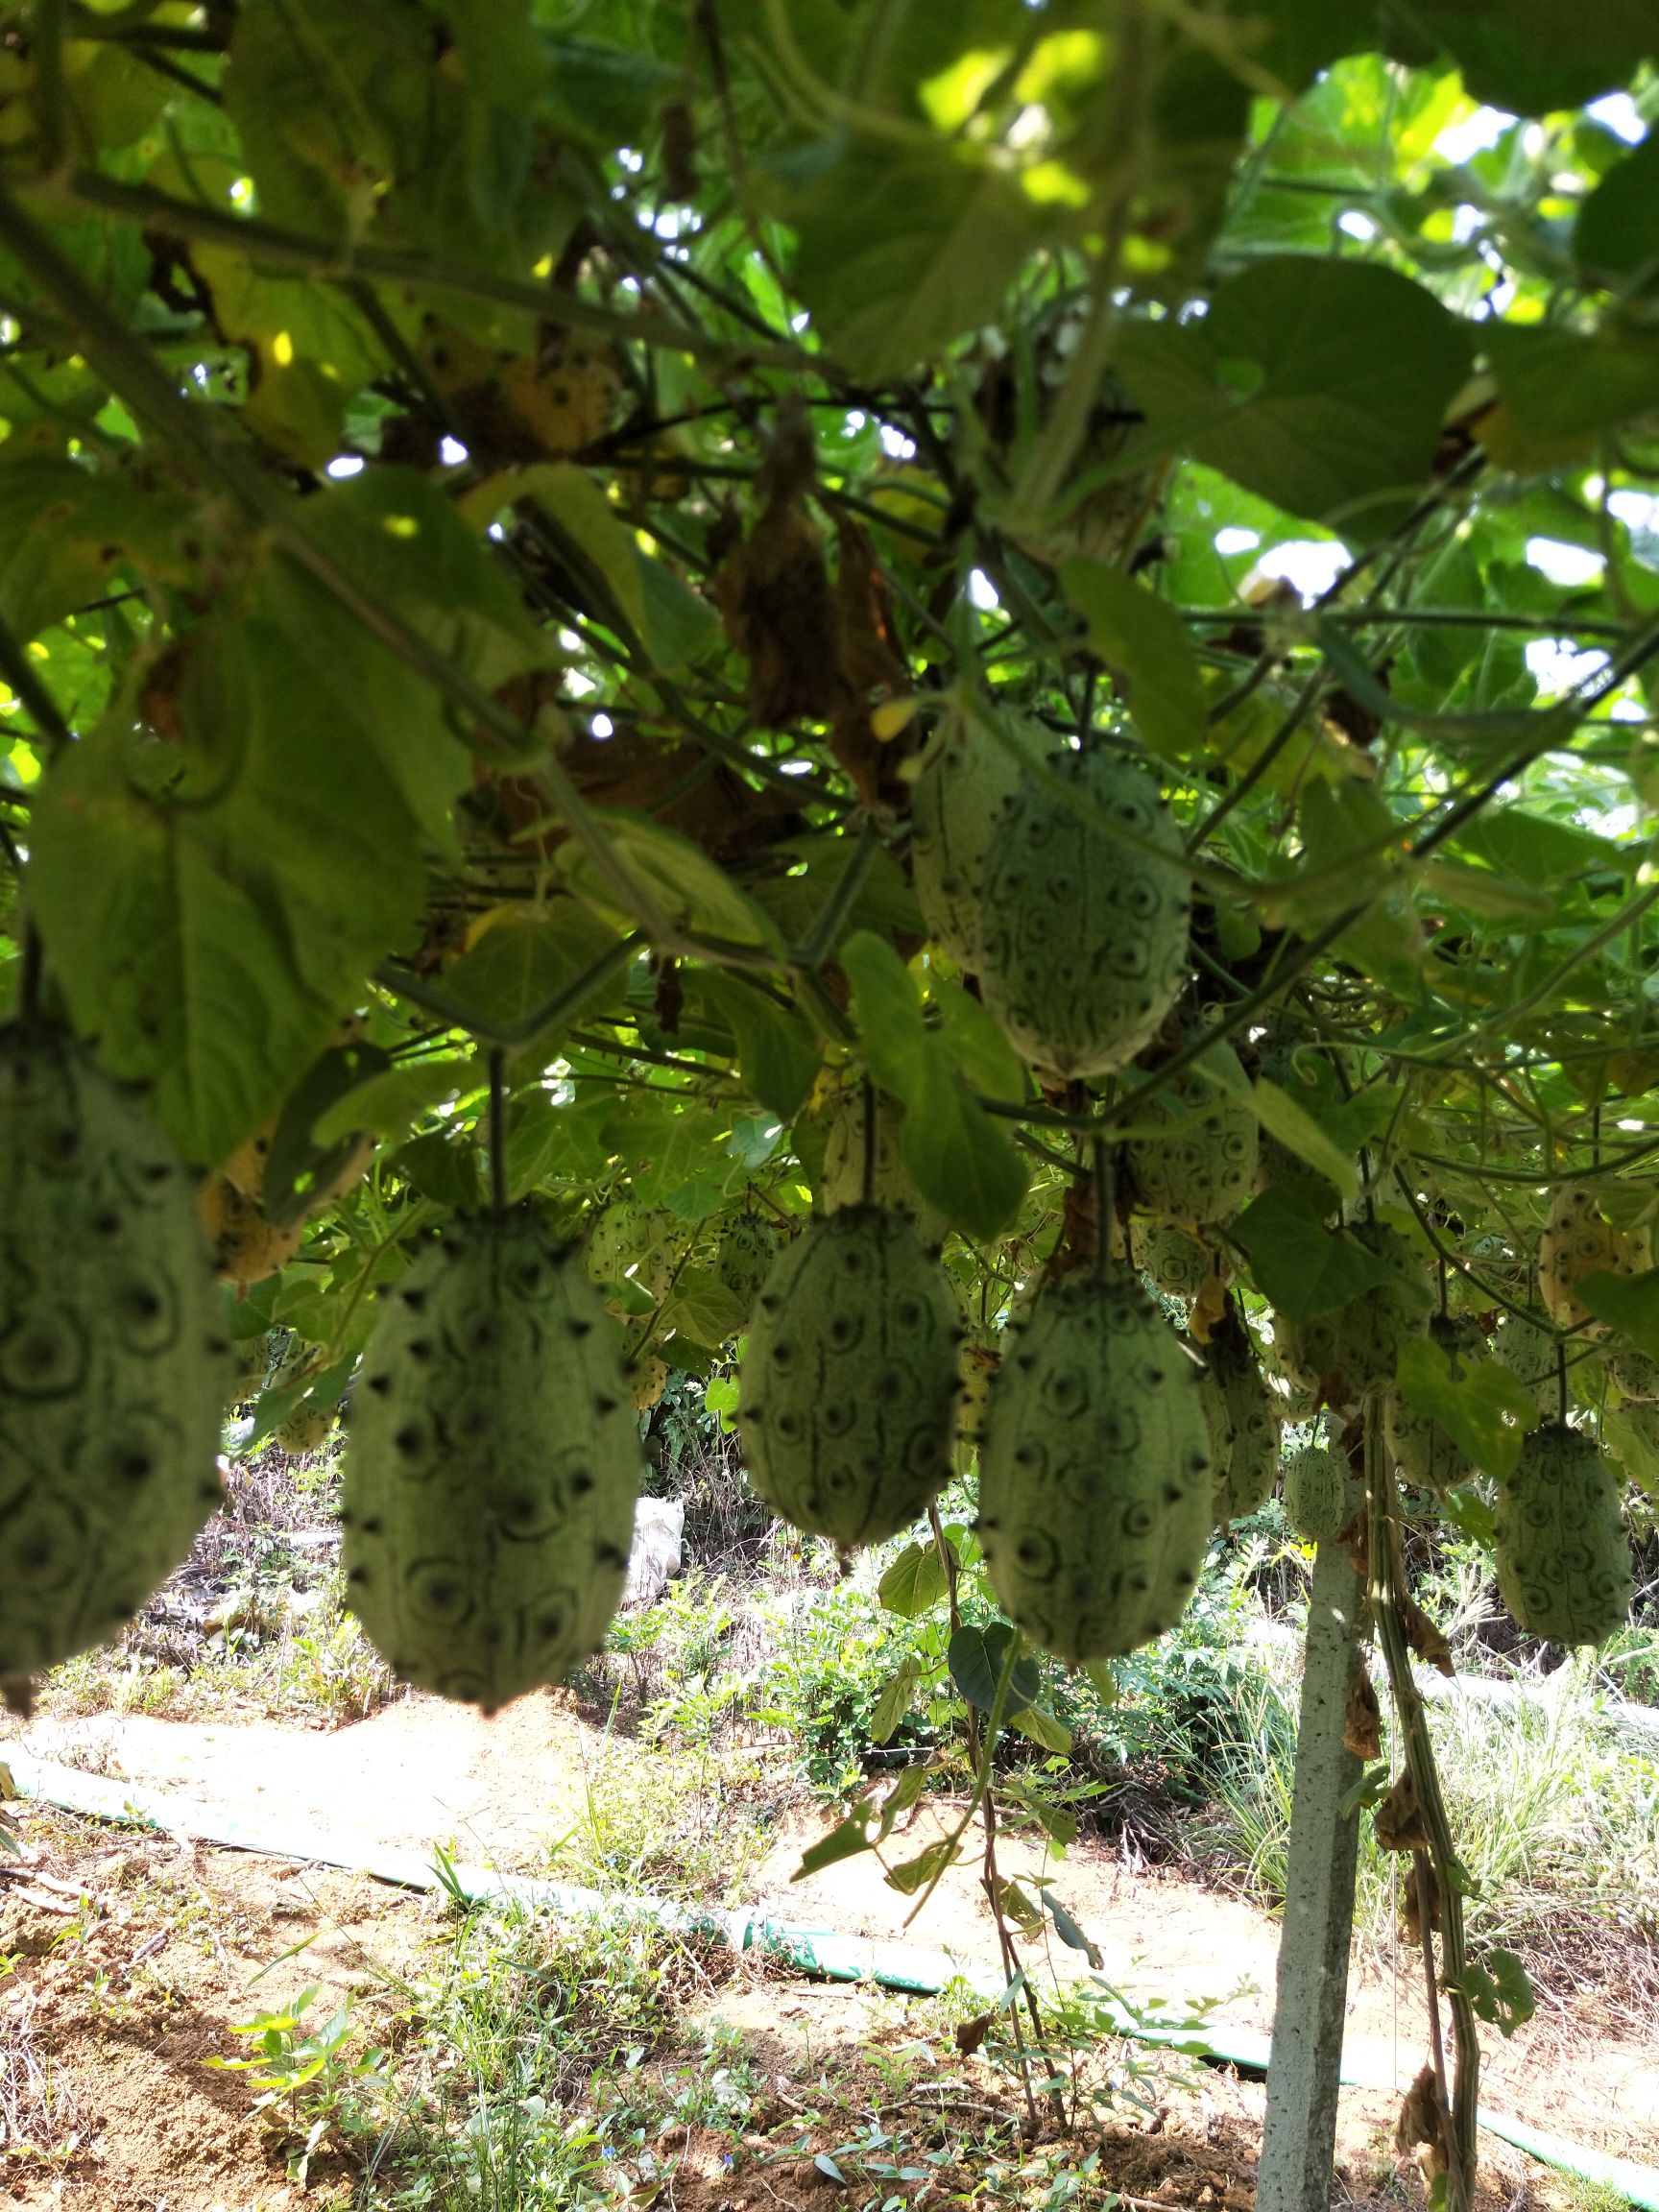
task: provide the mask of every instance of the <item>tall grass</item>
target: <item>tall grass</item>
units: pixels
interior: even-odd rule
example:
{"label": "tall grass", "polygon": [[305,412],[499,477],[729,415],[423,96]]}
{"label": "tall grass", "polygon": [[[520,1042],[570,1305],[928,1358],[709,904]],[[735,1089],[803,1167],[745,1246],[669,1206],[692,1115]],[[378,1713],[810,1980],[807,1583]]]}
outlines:
{"label": "tall grass", "polygon": [[[1659,1930],[1659,1756],[1621,1734],[1609,1719],[1594,1666],[1581,1658],[1526,1686],[1537,1695],[1503,1703],[1459,1695],[1429,1706],[1430,1725],[1457,1852],[1471,1878],[1470,1927],[1477,1938],[1512,1945],[1548,1943],[1573,1924]],[[1233,1735],[1221,1747],[1210,1844],[1238,1870],[1243,1887],[1277,1903],[1284,1897],[1292,1794],[1297,1688],[1283,1671],[1261,1668],[1240,1688]],[[1357,1922],[1373,1942],[1385,1943],[1394,1915],[1401,1860],[1377,1849],[1368,1820],[1361,1821]]]}

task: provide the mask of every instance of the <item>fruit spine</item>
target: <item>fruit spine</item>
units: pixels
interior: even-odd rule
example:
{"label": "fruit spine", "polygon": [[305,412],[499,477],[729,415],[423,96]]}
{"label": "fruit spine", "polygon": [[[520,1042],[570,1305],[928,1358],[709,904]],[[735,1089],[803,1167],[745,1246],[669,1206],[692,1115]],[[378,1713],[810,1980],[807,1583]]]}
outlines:
{"label": "fruit spine", "polygon": [[41,1023],[0,1029],[0,1680],[11,1702],[27,1707],[27,1677],[118,1631],[184,1555],[221,1495],[215,1461],[223,1403],[233,1373],[223,1297],[185,1168],[132,1094],[109,1081],[83,1046]]}
{"label": "fruit spine", "polygon": [[624,1586],[641,1455],[620,1334],[587,1280],[580,1261],[528,1210],[456,1217],[386,1300],[364,1359],[351,1411],[342,1518],[349,1600],[377,1647],[402,1680],[493,1710],[531,1688],[559,1681],[598,1647]]}
{"label": "fruit spine", "polygon": [[843,1549],[877,1542],[907,1527],[935,1498],[950,1473],[961,1322],[946,1278],[906,1222],[876,1206],[850,1206],[814,1223],[777,1257],[752,1315],[740,1378],[739,1425],[750,1477],[757,1492],[796,1527],[830,1538]]}
{"label": "fruit spine", "polygon": [[[1022,1056],[1040,1069],[1064,1077],[1088,1077],[1120,1070],[1152,1040],[1176,998],[1186,973],[1190,898],[1178,831],[1151,779],[1114,753],[1094,751],[1051,755],[1047,770],[1061,789],[1028,775],[999,811],[983,882],[978,936],[979,973],[984,999]],[[1112,822],[1136,839],[1132,845],[1100,825]]]}
{"label": "fruit spine", "polygon": [[1046,1288],[1002,1358],[980,1452],[979,1530],[992,1583],[1006,1613],[1036,1644],[1071,1664],[1126,1653],[1173,1624],[1193,1590],[1211,1529],[1215,1461],[1201,1394],[1199,1369],[1135,1276],[1114,1268],[1072,1276]]}

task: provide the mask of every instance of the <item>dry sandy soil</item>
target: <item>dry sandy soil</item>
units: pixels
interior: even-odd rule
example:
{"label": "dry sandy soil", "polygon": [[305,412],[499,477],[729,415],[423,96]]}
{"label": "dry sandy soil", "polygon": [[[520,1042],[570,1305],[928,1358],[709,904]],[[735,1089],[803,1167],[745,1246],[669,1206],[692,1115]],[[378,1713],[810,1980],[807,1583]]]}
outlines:
{"label": "dry sandy soil", "polygon": [[[34,1857],[0,1872],[0,1955],[17,1961],[0,1996],[0,2202],[116,2212],[267,2212],[301,2201],[261,2133],[245,2078],[203,2065],[243,2048],[228,2031],[311,1982],[324,1984],[316,2010],[408,1968],[442,1925],[432,1901],[341,1870],[122,1830],[33,1807],[12,1809]],[[24,1749],[258,1823],[317,1830],[317,1852],[449,1844],[462,1859],[537,1873],[580,1818],[587,1776],[600,1762],[650,1756],[595,1729],[561,1696],[532,1696],[490,1721],[438,1701],[411,1698],[333,1735],[253,1722],[205,1726],[137,1717],[38,1723],[11,1735]],[[1251,1905],[1078,1844],[1053,1871],[1057,1895],[1099,1947],[1105,1979],[1134,1998],[1212,2000],[1214,2019],[1263,2030],[1270,2019],[1276,1924]],[[1595,1986],[1547,1992],[1538,2019],[1508,2044],[1489,2034],[1482,2101],[1574,2139],[1633,2159],[1659,2160],[1659,2063],[1651,2020],[1619,2019]],[[1162,2119],[1142,2117],[1107,2143],[1116,2186],[1159,2203],[1246,2204],[1262,2105],[1260,2084],[1207,2069],[1198,2089],[1160,2092]],[[789,2118],[791,2081],[891,2038],[914,2041],[927,2009],[871,1989],[811,1983],[751,1963],[711,1995],[709,2008],[744,2031],[780,2088],[779,2122]],[[847,1860],[797,1884],[790,1879],[815,1824],[781,1833],[740,1901],[779,1920],[879,1938],[902,1938],[910,1902],[886,1887],[873,1859]],[[1423,2058],[1424,2016],[1408,1953],[1397,1975],[1382,1961],[1358,1975],[1350,2006],[1350,2055],[1407,2081]],[[973,1867],[952,1869],[906,1939],[947,1950],[974,1981],[996,1981],[996,1949]],[[1354,2201],[1392,2179],[1390,2096],[1344,2092],[1343,2158]],[[675,2187],[677,2212],[742,2202],[721,2139],[688,2139]],[[1561,2201],[1558,2182],[1485,2136],[1494,2204]],[[753,2200],[830,2208],[839,2193],[805,2156],[798,2173],[776,2167]],[[972,2062],[945,2045],[941,2078],[989,2097]],[[1003,1872],[1039,1864],[1034,1845],[1008,1839]],[[896,1855],[907,1858],[936,1831],[926,1809]],[[48,2162],[18,2152],[32,2127],[59,2154]],[[1053,1945],[1055,1972],[1087,1972],[1080,1955]]]}

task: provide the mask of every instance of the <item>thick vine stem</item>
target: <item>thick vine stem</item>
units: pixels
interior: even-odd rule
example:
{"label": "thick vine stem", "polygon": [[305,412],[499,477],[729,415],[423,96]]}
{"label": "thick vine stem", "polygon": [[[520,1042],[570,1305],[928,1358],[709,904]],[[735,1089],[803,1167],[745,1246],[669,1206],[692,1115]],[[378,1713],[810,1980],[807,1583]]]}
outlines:
{"label": "thick vine stem", "polygon": [[1441,1963],[1436,1979],[1433,1956],[1434,1932],[1425,1916],[1422,1932],[1432,2050],[1440,2059],[1439,1997],[1444,1994],[1451,2010],[1455,2069],[1449,2096],[1441,2080],[1448,2112],[1446,2195],[1447,2212],[1471,2212],[1475,2193],[1479,2049],[1476,2014],[1465,1990],[1466,1957],[1462,1907],[1462,1874],[1455,1856],[1423,1702],[1413,1676],[1399,1606],[1406,1594],[1395,1485],[1383,1442],[1382,1399],[1373,1394],[1364,1407],[1369,1590],[1376,1631],[1385,1661],[1406,1767],[1416,1796],[1441,1902]]}

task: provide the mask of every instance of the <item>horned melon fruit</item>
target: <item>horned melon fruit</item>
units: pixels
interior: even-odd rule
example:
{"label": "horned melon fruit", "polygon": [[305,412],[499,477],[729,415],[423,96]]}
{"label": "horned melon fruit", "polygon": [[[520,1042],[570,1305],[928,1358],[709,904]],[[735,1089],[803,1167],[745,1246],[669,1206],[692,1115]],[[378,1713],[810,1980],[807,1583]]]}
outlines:
{"label": "horned melon fruit", "polygon": [[750,1476],[758,1493],[796,1527],[829,1537],[844,1549],[879,1541],[907,1527],[933,1500],[950,1474],[961,1322],[946,1278],[908,1223],[878,1207],[855,1204],[815,1222],[777,1257],[752,1315],[740,1379],[739,1426]]}
{"label": "horned melon fruit", "polygon": [[1539,1292],[1546,1310],[1559,1329],[1583,1329],[1588,1334],[1603,1334],[1606,1325],[1595,1318],[1577,1297],[1577,1286],[1593,1270],[1631,1275],[1647,1264],[1647,1237],[1616,1230],[1601,1212],[1601,1198],[1594,1185],[1563,1185],[1554,1194],[1541,1238],[1539,1256]]}
{"label": "horned melon fruit", "polygon": [[1185,1230],[1167,1222],[1154,1222],[1138,1217],[1131,1224],[1130,1249],[1134,1263],[1162,1291],[1190,1305],[1197,1298],[1211,1272],[1217,1264],[1204,1245]]}
{"label": "horned melon fruit", "polygon": [[1399,1355],[1407,1341],[1423,1329],[1433,1297],[1407,1239],[1381,1224],[1366,1222],[1350,1233],[1388,1268],[1388,1278],[1343,1307],[1305,1319],[1280,1318],[1277,1337],[1284,1365],[1293,1381],[1323,1392],[1327,1402],[1339,1406],[1392,1382]]}
{"label": "horned melon fruit", "polygon": [[933,1249],[942,1244],[949,1225],[945,1215],[921,1196],[903,1162],[900,1148],[905,1115],[902,1104],[885,1094],[876,1094],[871,1110],[875,1155],[867,1194],[865,1190],[866,1101],[860,1090],[847,1095],[830,1125],[826,1143],[820,1198],[827,1214],[868,1201],[911,1224],[924,1245]]}
{"label": "horned melon fruit", "polygon": [[756,1214],[744,1214],[734,1216],[724,1230],[716,1252],[715,1272],[718,1279],[747,1309],[751,1306],[779,1250],[779,1235],[768,1223]]}
{"label": "horned melon fruit", "polygon": [[[1385,1394],[1383,1412],[1384,1435],[1387,1450],[1400,1474],[1411,1483],[1442,1491],[1455,1486],[1472,1473],[1471,1463],[1444,1428],[1431,1417],[1417,1410],[1396,1388]],[[1485,1357],[1485,1336],[1473,1319],[1435,1316],[1429,1323],[1429,1335],[1449,1356],[1455,1380],[1460,1377],[1464,1368]]]}
{"label": "horned melon fruit", "polygon": [[1646,1402],[1659,1401],[1659,1363],[1624,1338],[1621,1338],[1604,1354],[1604,1363],[1610,1377],[1625,1399]]}
{"label": "horned melon fruit", "polygon": [[232,1370],[223,1292],[191,1195],[191,1176],[132,1095],[109,1080],[81,1045],[43,1024],[16,1023],[0,1030],[0,1681],[12,1703],[27,1705],[27,1677],[118,1631],[182,1558],[221,1495],[216,1466],[222,1409]]}
{"label": "horned melon fruit", "polygon": [[1559,1368],[1559,1340],[1545,1315],[1517,1312],[1506,1314],[1499,1324],[1494,1340],[1496,1357],[1531,1393],[1544,1418],[1554,1421],[1560,1410]]}
{"label": "horned melon fruit", "polygon": [[1534,1634],[1569,1646],[1600,1644],[1625,1620],[1634,1595],[1630,1554],[1621,1512],[1619,1489],[1611,1466],[1593,1439],[1565,1424],[1552,1422],[1527,1436],[1516,1468],[1500,1489],[1494,1536],[1499,1583],[1503,1601],[1519,1625]]}
{"label": "horned melon fruit", "polygon": [[1039,1646],[1071,1664],[1127,1653],[1174,1623],[1193,1591],[1211,1529],[1216,1464],[1196,1365],[1137,1277],[1114,1266],[1048,1285],[1002,1359],[980,1449],[979,1532],[993,1586],[1007,1615]]}
{"label": "horned melon fruit", "polygon": [[[1097,751],[1057,753],[1048,762],[1061,793],[1028,776],[1004,805],[983,879],[978,970],[984,999],[1020,1053],[1036,1067],[1067,1079],[1109,1073],[1124,1066],[1152,1040],[1175,1000],[1186,973],[1190,895],[1180,862],[1180,835],[1152,780],[1118,755]],[[1151,854],[1115,838],[1094,817],[1104,816],[1154,848]]]}
{"label": "horned melon fruit", "polygon": [[673,1272],[673,1254],[669,1240],[674,1231],[674,1217],[665,1211],[631,1197],[611,1200],[596,1218],[587,1243],[585,1264],[589,1280],[607,1293],[607,1308],[620,1317],[632,1310],[627,1299],[616,1294],[622,1285],[631,1283],[654,1301],[662,1298]]}
{"label": "horned melon fruit", "polygon": [[580,1259],[526,1209],[456,1217],[386,1299],[366,1354],[351,1409],[342,1518],[349,1602],[399,1678],[490,1711],[536,1686],[557,1682],[598,1647],[623,1589],[640,1466],[638,1427],[619,1333],[586,1278]]}
{"label": "horned melon fruit", "polygon": [[913,792],[911,854],[915,894],[935,943],[963,968],[976,971],[984,872],[997,833],[997,816],[1022,780],[1014,755],[954,709],[949,710],[939,744],[917,780]]}
{"label": "horned melon fruit", "polygon": [[1189,1228],[1228,1220],[1249,1198],[1257,1175],[1259,1132],[1244,1072],[1230,1046],[1218,1044],[1191,1070],[1174,1079],[1167,1093],[1151,1099],[1137,1118],[1152,1132],[1130,1140],[1124,1148],[1139,1200],[1149,1212]]}
{"label": "horned melon fruit", "polygon": [[1320,1543],[1333,1539],[1348,1516],[1357,1489],[1344,1455],[1327,1445],[1309,1445],[1286,1457],[1283,1472],[1283,1491],[1286,1513],[1293,1528],[1306,1542]]}
{"label": "horned melon fruit", "polygon": [[1221,1527],[1259,1510],[1272,1492],[1279,1469],[1282,1425],[1278,1405],[1247,1347],[1238,1345],[1220,1332],[1210,1345],[1202,1389],[1215,1455],[1214,1521]]}
{"label": "horned melon fruit", "polygon": [[285,1454],[297,1457],[321,1450],[326,1443],[334,1429],[337,1414],[332,1407],[301,1405],[275,1430],[275,1439]]}

